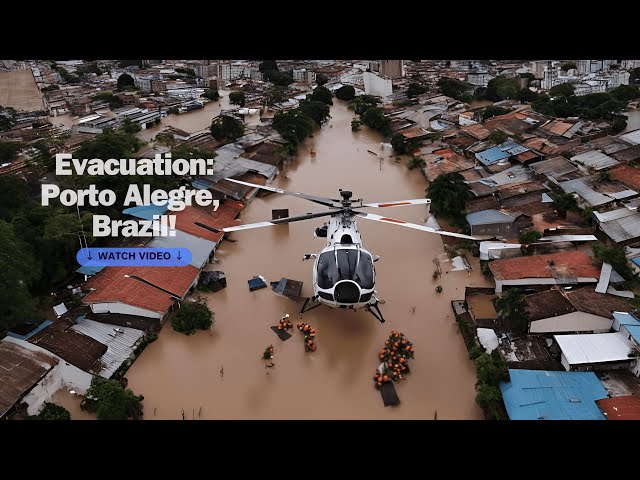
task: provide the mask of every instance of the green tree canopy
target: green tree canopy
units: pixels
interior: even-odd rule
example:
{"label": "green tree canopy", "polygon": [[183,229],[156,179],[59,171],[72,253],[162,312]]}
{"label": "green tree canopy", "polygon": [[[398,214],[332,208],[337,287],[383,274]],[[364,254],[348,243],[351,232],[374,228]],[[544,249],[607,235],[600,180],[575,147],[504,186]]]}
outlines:
{"label": "green tree canopy", "polygon": [[411,82],[408,87],[407,91],[407,95],[409,98],[413,98],[417,96],[427,92],[429,88],[425,85],[421,83],[417,82]]}
{"label": "green tree canopy", "polygon": [[325,85],[328,81],[328,77],[323,73],[317,73],[316,76],[316,82],[318,86]]}
{"label": "green tree canopy", "polygon": [[556,210],[562,215],[566,215],[566,211],[578,211],[579,209],[576,199],[573,194],[559,190],[551,194]]}
{"label": "green tree canopy", "polygon": [[280,86],[287,86],[294,82],[293,76],[288,73],[277,71],[265,71],[264,74],[265,80],[271,82],[275,85]]}
{"label": "green tree canopy", "polygon": [[501,130],[495,130],[489,135],[488,140],[491,142],[496,145],[499,145],[505,142],[508,138],[507,134]]}
{"label": "green tree canopy", "polygon": [[278,66],[276,61],[274,60],[265,60],[260,63],[258,67],[260,72],[273,71],[278,71]]}
{"label": "green tree canopy", "polygon": [[323,86],[319,85],[313,91],[310,97],[311,100],[314,101],[322,102],[329,105],[333,104],[332,99],[332,95],[331,91],[327,88]]}
{"label": "green tree canopy", "polygon": [[123,106],[123,102],[121,98],[111,92],[100,92],[93,97],[94,99],[103,101],[108,102],[110,110],[114,110]]}
{"label": "green tree canopy", "polygon": [[540,232],[532,228],[528,229],[520,232],[518,237],[519,239],[519,243],[524,244],[528,244],[537,242],[542,236]]}
{"label": "green tree canopy", "polygon": [[400,133],[396,132],[391,137],[390,142],[393,148],[393,150],[399,154],[409,154],[413,152],[417,148],[418,148],[421,142],[415,139],[408,139]]}
{"label": "green tree canopy", "polygon": [[627,128],[627,117],[618,115],[613,118],[612,125],[612,130],[616,133],[622,132],[623,130]]}
{"label": "green tree canopy", "polygon": [[130,74],[125,73],[121,75],[120,75],[117,80],[117,87],[119,91],[125,90],[129,87],[135,87],[135,83],[133,78]]}
{"label": "green tree canopy", "polygon": [[87,390],[83,404],[83,408],[92,413],[96,413],[98,420],[126,420],[130,418],[139,419],[142,415],[142,402],[145,398],[141,395],[135,395],[130,389],[126,388],[117,380],[103,378],[98,376],[94,376],[91,382],[91,387]]}
{"label": "green tree canopy", "polygon": [[508,99],[516,99],[519,90],[518,81],[514,78],[509,78],[502,76],[498,76],[488,81],[485,97],[490,100],[495,101],[500,101]]}
{"label": "green tree canopy", "polygon": [[384,114],[384,109],[377,107],[368,109],[361,117],[363,123],[371,128],[380,132],[388,136],[391,122]]}
{"label": "green tree canopy", "polygon": [[637,67],[630,71],[630,80],[629,78],[630,83],[635,83],[639,81],[640,79],[640,67]]}
{"label": "green tree canopy", "polygon": [[483,353],[475,359],[474,363],[476,367],[477,373],[478,383],[497,386],[502,381],[508,380],[509,376],[507,366],[500,356],[498,351],[496,350],[491,354]]}
{"label": "green tree canopy", "polygon": [[592,249],[596,257],[603,262],[609,263],[625,280],[632,281],[636,279],[637,275],[630,265],[625,252],[625,248],[621,246],[609,246],[601,242],[596,242],[592,244]]}
{"label": "green tree canopy", "polygon": [[498,106],[492,105],[488,105],[482,112],[482,116],[483,120],[487,120],[495,116],[499,116],[510,112],[510,110],[506,108]]}
{"label": "green tree canopy", "polygon": [[371,95],[365,95],[356,96],[350,103],[348,107],[354,110],[357,115],[363,115],[367,110],[376,106],[381,103],[381,98]]}
{"label": "green tree canopy", "polygon": [[221,115],[212,121],[210,129],[212,136],[217,140],[222,140],[233,141],[244,135],[245,128],[243,123],[239,120],[233,117],[226,115]]}
{"label": "green tree canopy", "polygon": [[0,131],[4,131],[8,130],[13,127],[16,123],[16,110],[11,107],[2,107],[0,104]]}
{"label": "green tree canopy", "polygon": [[23,147],[23,144],[20,142],[8,142],[0,141],[0,163],[8,162],[12,162],[16,160],[17,154]]}
{"label": "green tree canopy", "polygon": [[120,130],[125,133],[128,134],[134,134],[140,131],[141,131],[141,125],[138,123],[133,121],[129,118],[128,117],[123,120],[123,121],[120,126]]}
{"label": "green tree canopy", "polygon": [[549,96],[552,97],[563,95],[563,96],[568,97],[574,95],[575,89],[571,84],[567,83],[563,83],[552,87],[549,91]]}
{"label": "green tree canopy", "polygon": [[207,88],[203,94],[201,96],[206,98],[212,101],[217,101],[220,97],[218,90],[214,89]]}
{"label": "green tree canopy", "polygon": [[528,88],[522,88],[518,93],[516,98],[521,102],[534,102],[538,97],[538,93],[534,92]]}
{"label": "green tree canopy", "polygon": [[523,333],[527,332],[528,320],[525,310],[526,305],[524,295],[520,294],[515,289],[510,289],[502,296],[495,299],[495,303],[497,308],[500,312],[501,317],[513,327]]}
{"label": "green tree canopy", "polygon": [[455,99],[461,100],[466,93],[471,87],[471,85],[453,78],[446,77],[442,77],[438,80],[437,84],[442,94],[446,95]]}
{"label": "green tree canopy", "polygon": [[567,71],[572,69],[576,69],[577,67],[575,62],[566,62],[561,65],[561,70],[563,71]]}
{"label": "green tree canopy", "polygon": [[431,199],[431,207],[433,212],[437,215],[441,215],[453,218],[460,218],[465,210],[466,201],[472,196],[468,186],[465,182],[463,176],[458,173],[447,173],[436,178],[426,189],[427,197]]}
{"label": "green tree canopy", "polygon": [[324,124],[329,120],[330,116],[330,107],[325,103],[319,101],[307,100],[302,100],[299,105],[298,110],[308,117],[313,119],[318,126],[322,126]]}
{"label": "green tree canopy", "polygon": [[44,407],[38,415],[32,418],[39,420],[51,420],[55,421],[64,420],[71,420],[71,416],[69,411],[63,407],[53,403],[45,402]]}
{"label": "green tree canopy", "polygon": [[231,104],[237,105],[241,107],[245,107],[245,92],[241,90],[229,93],[229,100]]}
{"label": "green tree canopy", "polygon": [[354,87],[350,85],[345,85],[341,87],[335,92],[336,99],[337,98],[341,100],[348,101],[354,100],[355,96],[355,92],[356,94]]}
{"label": "green tree canopy", "polygon": [[269,107],[282,102],[286,99],[287,88],[281,86],[273,85],[266,89],[264,96],[263,104]]}
{"label": "green tree canopy", "polygon": [[272,124],[274,129],[288,142],[293,146],[294,150],[300,142],[310,135],[313,131],[315,126],[313,119],[306,115],[297,108],[284,112],[279,112],[275,114]]}
{"label": "green tree canopy", "polygon": [[615,99],[620,101],[627,102],[634,100],[640,97],[640,90],[638,86],[632,85],[620,85],[609,92],[611,96]]}
{"label": "green tree canopy", "polygon": [[174,330],[189,335],[194,334],[196,329],[205,330],[211,327],[213,323],[213,314],[205,302],[184,302],[181,308],[172,318],[172,325]]}

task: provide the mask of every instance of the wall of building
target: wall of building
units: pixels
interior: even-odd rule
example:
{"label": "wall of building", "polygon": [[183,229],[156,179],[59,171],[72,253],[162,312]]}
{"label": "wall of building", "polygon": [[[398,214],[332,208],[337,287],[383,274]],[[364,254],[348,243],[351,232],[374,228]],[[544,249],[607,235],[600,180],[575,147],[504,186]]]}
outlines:
{"label": "wall of building", "polygon": [[365,89],[365,93],[369,95],[373,95],[377,96],[386,97],[393,93],[391,80],[382,78],[370,72],[364,72],[363,77]]}
{"label": "wall of building", "polygon": [[530,333],[576,333],[581,332],[606,333],[610,331],[613,321],[614,320],[584,312],[573,312],[568,314],[532,321],[530,328]]}
{"label": "wall of building", "polygon": [[[504,280],[495,280],[496,285],[495,292],[500,294],[505,286],[525,286],[548,285],[556,285],[557,283],[554,278],[522,278],[524,279]],[[598,279],[582,277],[578,277],[577,281],[578,284],[589,283],[597,283]]]}
{"label": "wall of building", "polygon": [[512,236],[517,235],[517,231],[514,226],[512,222],[506,223],[493,224],[489,224],[471,225],[471,235],[483,235],[504,237],[508,237]]}
{"label": "wall of building", "polygon": [[97,303],[91,304],[91,309],[93,313],[115,313],[129,315],[133,315],[157,319],[162,319],[164,313],[160,312],[156,312],[145,309],[122,303]]}

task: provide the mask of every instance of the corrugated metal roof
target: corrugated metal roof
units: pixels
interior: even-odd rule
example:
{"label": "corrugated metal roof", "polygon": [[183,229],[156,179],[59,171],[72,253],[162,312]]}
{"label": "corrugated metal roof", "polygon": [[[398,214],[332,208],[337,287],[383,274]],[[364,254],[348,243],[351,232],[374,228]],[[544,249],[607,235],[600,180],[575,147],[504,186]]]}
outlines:
{"label": "corrugated metal roof", "polygon": [[85,319],[71,328],[108,346],[107,352],[100,358],[104,367],[97,375],[106,378],[110,378],[115,372],[132,354],[138,342],[145,333],[136,329],[125,327],[115,327],[111,325]]}
{"label": "corrugated metal roof", "polygon": [[593,207],[599,206],[613,201],[613,199],[594,190],[580,179],[576,179],[559,183],[559,185],[566,193],[576,193],[588,204]]}
{"label": "corrugated metal roof", "polygon": [[554,338],[558,344],[567,361],[570,365],[593,364],[598,363],[630,360],[629,354],[632,350],[632,346],[624,335],[619,332],[613,333],[591,334],[563,335],[554,335]]}
{"label": "corrugated metal roof", "polygon": [[602,399],[595,401],[608,420],[640,420],[640,398],[630,395],[629,396],[625,396]]}
{"label": "corrugated metal roof", "polygon": [[517,155],[524,152],[529,151],[528,147],[523,146],[512,140],[508,140],[498,146],[499,148],[510,155]]}
{"label": "corrugated metal roof", "polygon": [[635,213],[637,212],[624,208],[617,209],[605,212],[593,212],[594,215],[599,222],[606,222],[637,214]]}
{"label": "corrugated metal roof", "polygon": [[94,275],[101,271],[104,267],[105,266],[82,266],[76,270],[76,272],[84,275],[88,275],[89,276]]}
{"label": "corrugated metal roof", "polygon": [[633,337],[634,341],[638,344],[640,344],[640,325],[636,325],[629,324],[625,325],[624,324],[624,329]]}
{"label": "corrugated metal roof", "polygon": [[125,209],[122,213],[146,220],[153,220],[154,215],[161,215],[165,213],[168,209],[168,202],[163,203],[165,204],[159,205],[152,204],[146,205],[136,206]]}
{"label": "corrugated metal roof", "polygon": [[507,223],[511,223],[515,221],[516,217],[491,209],[471,213],[466,215],[466,219],[469,224],[473,226],[478,225],[494,224]]}
{"label": "corrugated metal roof", "polygon": [[640,129],[639,129],[619,135],[619,138],[633,145],[640,144]]}
{"label": "corrugated metal roof", "polygon": [[213,182],[226,178],[232,178],[250,171],[256,172],[270,180],[274,178],[277,171],[277,167],[267,164],[244,158],[240,156],[244,151],[244,149],[234,144],[235,145],[227,145],[216,150],[216,156],[214,164],[212,168],[214,174],[203,177]]}
{"label": "corrugated metal roof", "polygon": [[607,392],[593,372],[566,372],[535,370],[517,370],[509,369],[510,382],[501,382],[500,386],[505,406],[511,420],[602,420],[606,418],[596,405],[595,400],[607,398]]}
{"label": "corrugated metal roof", "polygon": [[614,322],[612,327],[615,331],[619,331],[621,325],[635,325],[640,326],[640,322],[632,313],[624,312],[613,312]]}
{"label": "corrugated metal roof", "polygon": [[619,164],[619,162],[613,158],[603,153],[596,150],[592,150],[575,156],[571,157],[571,161],[575,162],[596,170],[602,170]]}
{"label": "corrugated metal roof", "polygon": [[190,250],[192,257],[191,265],[199,269],[204,265],[215,248],[217,243],[177,230],[174,237],[156,237],[146,246],[156,248],[186,248]]}
{"label": "corrugated metal roof", "polygon": [[497,146],[477,153],[476,152],[475,156],[479,161],[485,165],[490,165],[509,158],[510,154],[502,150],[500,147]]}
{"label": "corrugated metal roof", "polygon": [[600,277],[598,283],[595,288],[596,293],[606,293],[606,290],[609,284],[610,279],[612,270],[612,265],[606,262],[603,262],[601,269]]}
{"label": "corrugated metal roof", "polygon": [[640,213],[634,211],[632,215],[598,224],[602,231],[613,240],[617,243],[638,238],[640,235]]}

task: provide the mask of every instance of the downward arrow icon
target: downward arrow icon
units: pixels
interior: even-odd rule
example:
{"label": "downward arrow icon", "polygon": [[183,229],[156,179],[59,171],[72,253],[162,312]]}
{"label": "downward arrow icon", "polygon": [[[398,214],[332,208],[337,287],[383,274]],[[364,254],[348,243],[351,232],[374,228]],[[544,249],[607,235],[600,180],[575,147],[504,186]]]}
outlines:
{"label": "downward arrow icon", "polygon": [[179,250],[177,257],[178,260],[181,260],[182,256],[181,255],[181,251]]}
{"label": "downward arrow icon", "polygon": [[91,254],[91,251],[89,250],[87,258],[89,259],[87,260],[91,260],[93,258]]}

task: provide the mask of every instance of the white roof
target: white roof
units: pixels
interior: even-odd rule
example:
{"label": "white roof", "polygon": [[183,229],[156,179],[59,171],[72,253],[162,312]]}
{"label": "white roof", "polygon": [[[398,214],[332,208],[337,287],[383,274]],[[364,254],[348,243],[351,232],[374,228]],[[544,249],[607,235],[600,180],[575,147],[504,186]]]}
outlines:
{"label": "white roof", "polygon": [[512,244],[500,242],[486,241],[482,241],[479,248],[480,252],[480,260],[487,260],[491,259],[500,258],[501,256],[500,250],[505,249],[520,249],[522,245],[518,243]]}
{"label": "white roof", "polygon": [[498,337],[493,329],[481,328],[477,328],[477,335],[479,340],[485,351],[489,354],[499,346]]}
{"label": "white roof", "polygon": [[144,335],[143,331],[127,327],[119,327],[90,320],[84,319],[79,324],[72,326],[73,330],[84,334],[108,346],[108,349],[101,359],[104,367],[97,375],[106,378],[110,378],[115,372],[132,354],[139,339]]}
{"label": "white roof", "polygon": [[59,317],[65,314],[68,310],[64,303],[62,303],[53,307],[55,314]]}
{"label": "white roof", "polygon": [[640,129],[639,129],[617,136],[621,139],[634,145],[639,144],[640,144]]}
{"label": "white roof", "polygon": [[618,209],[605,212],[593,212],[599,222],[605,222],[622,218],[637,214],[636,213],[636,210],[631,210],[624,207]]}
{"label": "white roof", "polygon": [[614,333],[592,334],[560,335],[554,335],[554,338],[560,347],[565,357],[570,365],[583,364],[588,364],[629,360],[628,354],[632,351],[631,345],[624,334],[619,332]]}
{"label": "white roof", "polygon": [[571,157],[571,161],[580,163],[581,164],[594,169],[599,170],[611,167],[617,165],[619,162],[613,158],[603,153],[596,150],[593,150]]}

